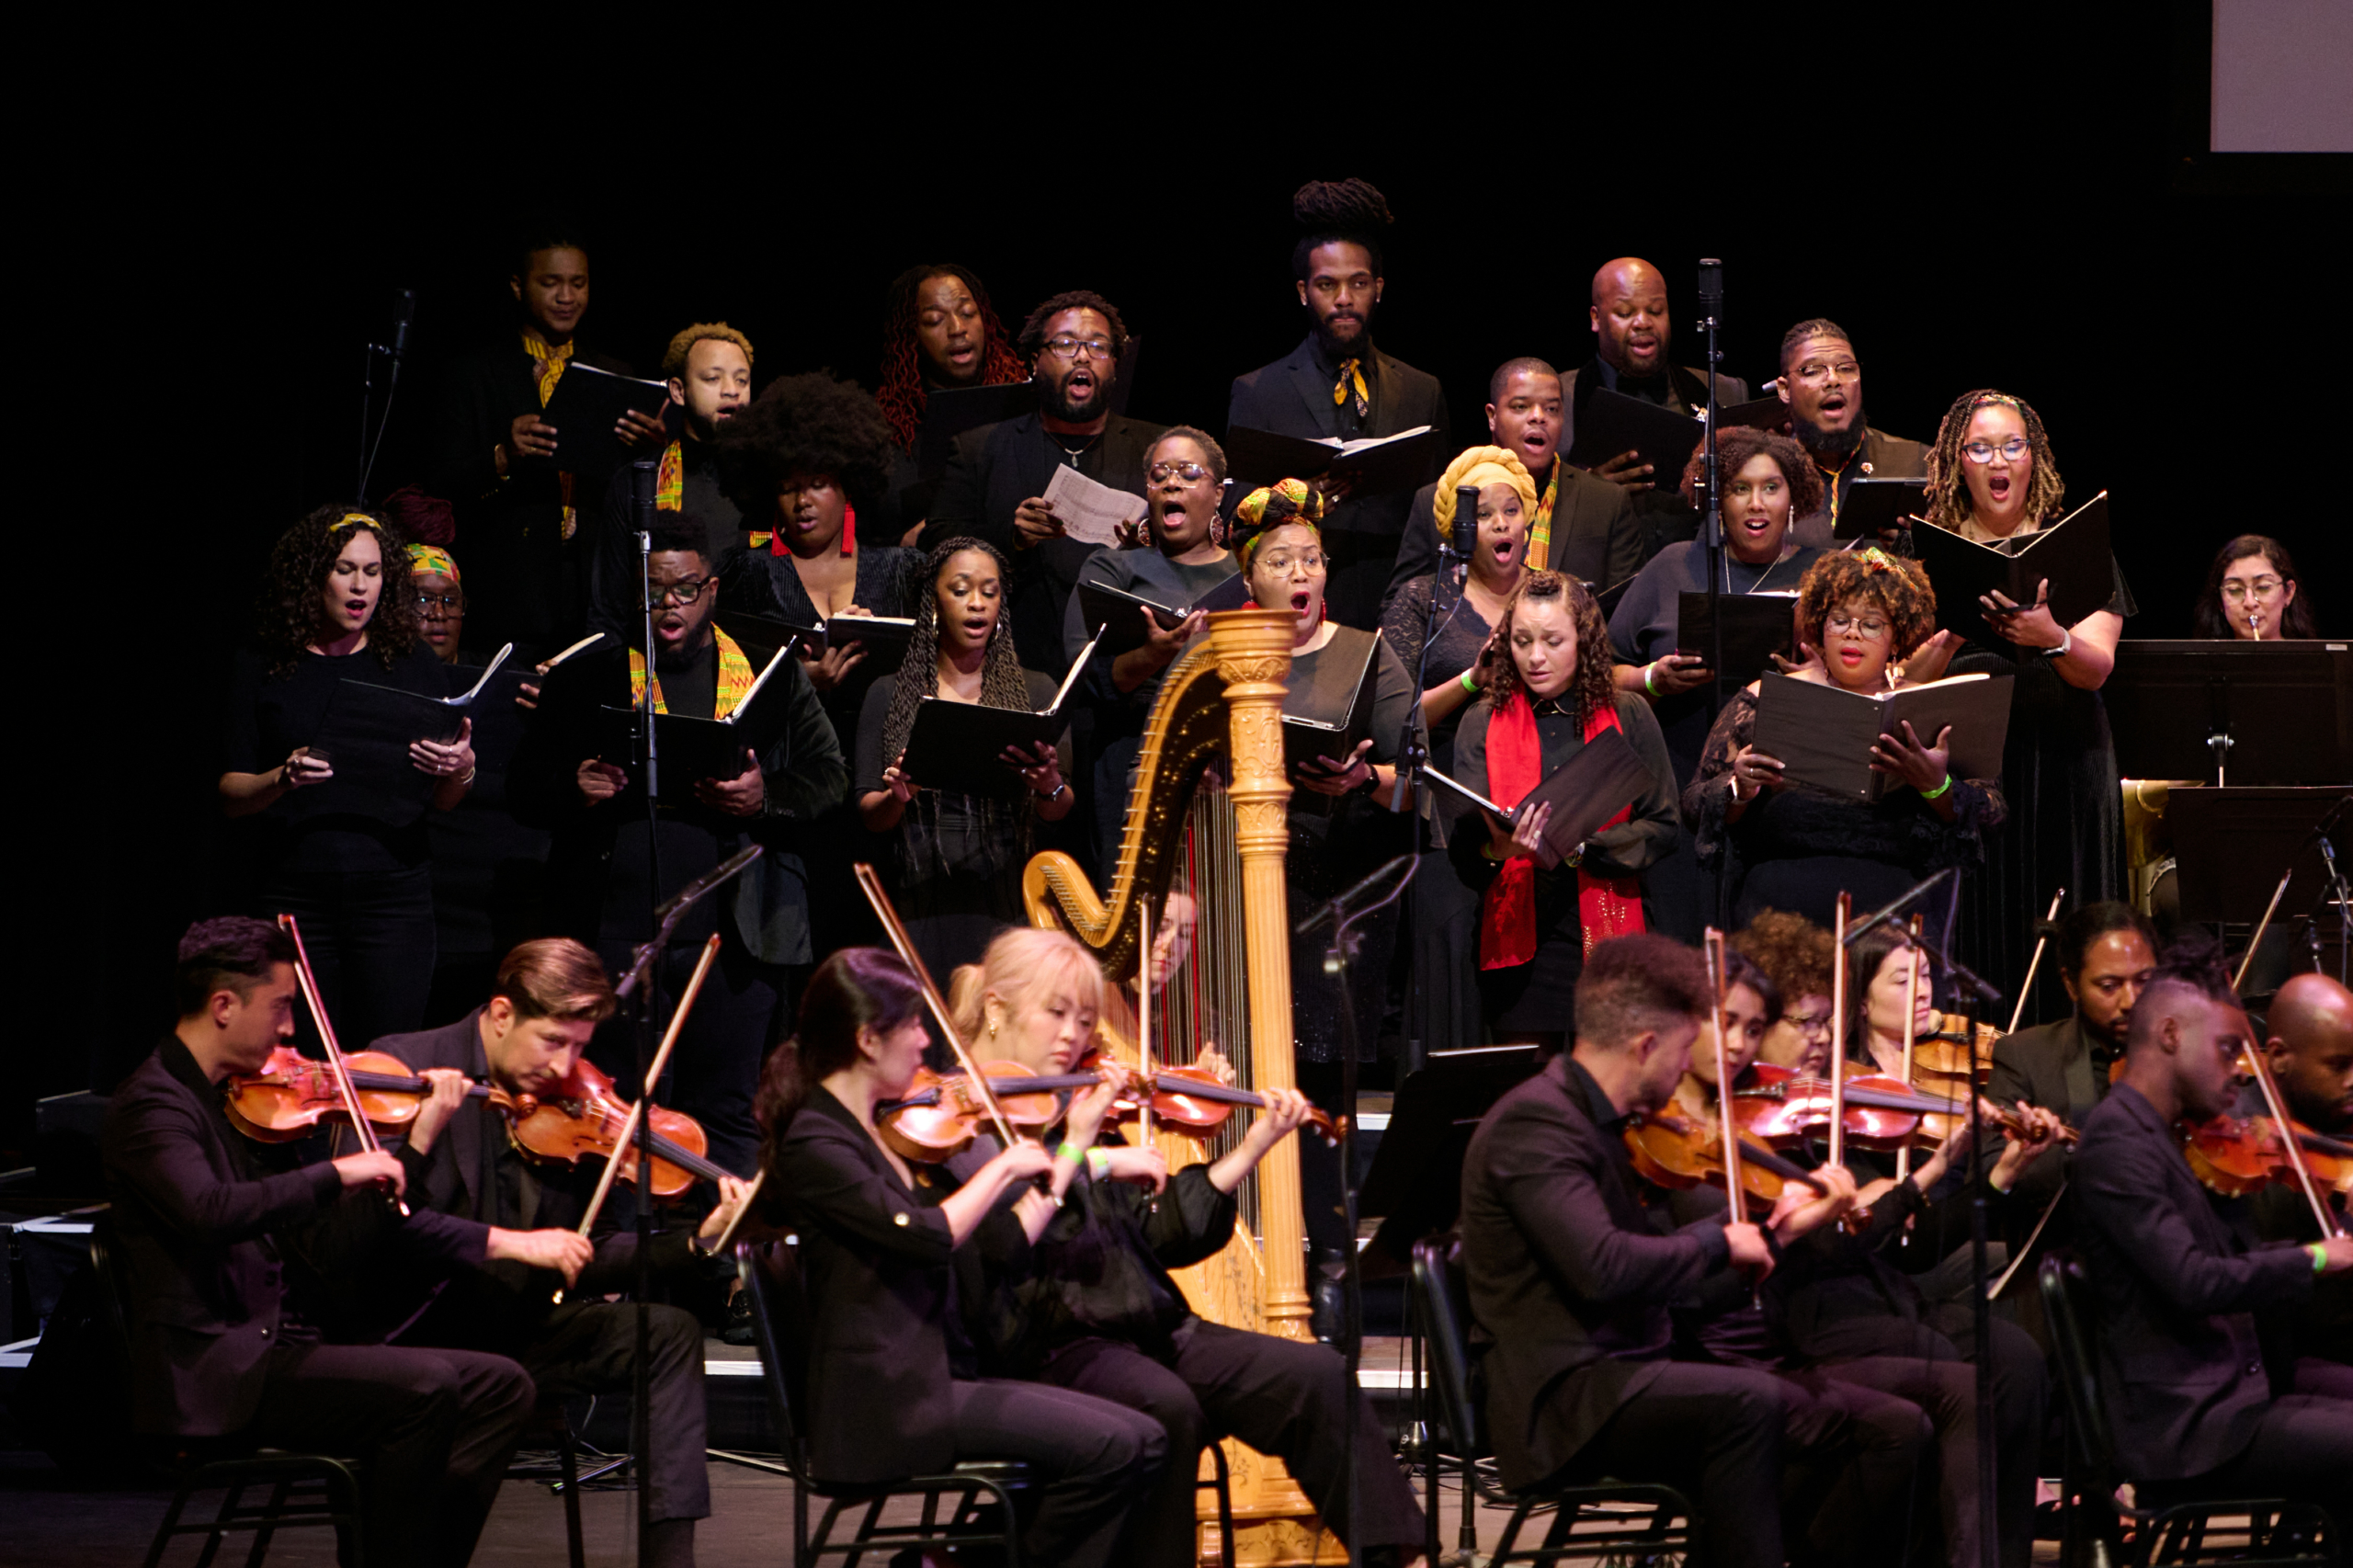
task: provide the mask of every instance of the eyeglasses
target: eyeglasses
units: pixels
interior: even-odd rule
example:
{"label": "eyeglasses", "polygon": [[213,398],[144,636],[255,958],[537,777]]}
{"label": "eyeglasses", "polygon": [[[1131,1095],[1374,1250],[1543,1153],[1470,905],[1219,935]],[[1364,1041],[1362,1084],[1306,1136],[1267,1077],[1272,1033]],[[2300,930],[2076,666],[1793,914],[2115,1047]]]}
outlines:
{"label": "eyeglasses", "polygon": [[1997,450],[2008,461],[2017,462],[2030,450],[2030,444],[2023,437],[2012,437],[1997,446],[1982,440],[1969,443],[1962,447],[1961,451],[1969,460],[1981,464],[1989,463]]}
{"label": "eyeglasses", "polygon": [[1197,483],[1209,476],[1210,471],[1201,464],[1188,461],[1175,464],[1164,462],[1153,463],[1147,470],[1148,480],[1155,484],[1165,483],[1174,475],[1188,483]]}
{"label": "eyeglasses", "polygon": [[1795,373],[1797,380],[1810,385],[1828,380],[1859,381],[1859,366],[1855,360],[1848,359],[1831,364],[1812,362],[1800,366]]}
{"label": "eyeglasses", "polygon": [[1098,360],[1110,358],[1113,346],[1109,341],[1098,338],[1080,339],[1064,336],[1059,336],[1047,341],[1045,347],[1049,352],[1064,360],[1075,360],[1083,351]]}
{"label": "eyeglasses", "polygon": [[1324,570],[1325,559],[1320,551],[1311,550],[1295,554],[1285,551],[1277,551],[1262,557],[1259,563],[1273,572],[1281,573],[1289,571],[1295,565],[1310,573],[1317,573]]}
{"label": "eyeglasses", "polygon": [[461,615],[466,602],[461,593],[452,592],[441,595],[419,594],[418,600],[420,612],[427,618]]}
{"label": "eyeglasses", "polygon": [[1854,619],[1840,613],[1833,613],[1826,618],[1826,630],[1836,633],[1856,632],[1867,640],[1876,641],[1886,636],[1889,631],[1888,623],[1883,619],[1870,615]]}
{"label": "eyeglasses", "polygon": [[2234,579],[2225,580],[2221,586],[2221,592],[2225,598],[2237,602],[2252,595],[2258,598],[2268,598],[2279,592],[2283,585],[2280,578],[2274,576],[2263,576],[2249,584]]}
{"label": "eyeglasses", "polygon": [[682,606],[694,604],[705,589],[713,585],[716,579],[709,578],[693,579],[689,578],[668,584],[649,584],[652,603],[657,605],[674,600]]}
{"label": "eyeglasses", "polygon": [[1792,1013],[1785,1015],[1785,1020],[1802,1034],[1812,1035],[1816,1033],[1826,1034],[1830,1031],[1831,1017],[1827,1011],[1818,1014],[1803,1014]]}

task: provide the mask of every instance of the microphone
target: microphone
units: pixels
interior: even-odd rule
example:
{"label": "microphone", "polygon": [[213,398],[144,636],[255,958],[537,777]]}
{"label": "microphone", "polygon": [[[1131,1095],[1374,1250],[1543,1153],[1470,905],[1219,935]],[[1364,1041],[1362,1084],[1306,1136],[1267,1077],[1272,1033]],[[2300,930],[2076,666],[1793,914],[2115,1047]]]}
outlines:
{"label": "microphone", "polygon": [[1442,545],[1442,552],[1455,557],[1456,585],[1460,586],[1471,555],[1471,547],[1460,544],[1467,529],[1474,540],[1476,536],[1479,492],[1476,486],[1462,485],[1456,488],[1453,535],[1458,546],[1451,548]]}
{"label": "microphone", "polygon": [[1702,258],[1699,264],[1699,295],[1703,317],[1712,319],[1719,317],[1723,298],[1722,284],[1722,264],[1719,258]]}
{"label": "microphone", "polygon": [[395,365],[404,355],[415,313],[416,298],[414,290],[405,288],[396,290],[392,335],[390,352]]}
{"label": "microphone", "polygon": [[631,480],[632,508],[637,531],[650,533],[654,526],[657,481],[657,460],[653,459],[639,459],[632,461]]}
{"label": "microphone", "polygon": [[1409,854],[1396,857],[1330,900],[1293,927],[1295,935],[1303,935],[1328,920],[1339,917],[1358,900],[1395,874],[1402,866],[1406,872],[1387,896],[1394,898],[1409,883],[1417,866],[1416,857]]}
{"label": "microphone", "polygon": [[1845,938],[1846,944],[1851,946],[1866,934],[1895,918],[1904,910],[1926,894],[1954,876],[1955,869],[1948,866],[1914,886],[1887,905],[1849,928]]}

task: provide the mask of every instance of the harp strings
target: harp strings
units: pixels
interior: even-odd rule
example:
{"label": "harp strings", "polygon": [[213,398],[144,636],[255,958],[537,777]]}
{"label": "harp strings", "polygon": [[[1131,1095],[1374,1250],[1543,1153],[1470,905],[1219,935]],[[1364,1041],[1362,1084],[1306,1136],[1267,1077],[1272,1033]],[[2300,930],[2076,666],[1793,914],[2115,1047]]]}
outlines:
{"label": "harp strings", "polygon": [[[1213,776],[1203,778],[1188,804],[1183,846],[1172,889],[1193,899],[1196,923],[1190,953],[1161,994],[1153,1022],[1159,1060],[1174,1064],[1192,1062],[1211,1042],[1221,1047],[1236,1070],[1240,1087],[1256,1088],[1256,1072],[1248,1032],[1248,960],[1237,820],[1230,796]],[[1235,1147],[1246,1134],[1254,1110],[1242,1106],[1207,1142],[1206,1155],[1212,1161]],[[1254,1235],[1259,1233],[1256,1173],[1237,1193],[1243,1220]]]}

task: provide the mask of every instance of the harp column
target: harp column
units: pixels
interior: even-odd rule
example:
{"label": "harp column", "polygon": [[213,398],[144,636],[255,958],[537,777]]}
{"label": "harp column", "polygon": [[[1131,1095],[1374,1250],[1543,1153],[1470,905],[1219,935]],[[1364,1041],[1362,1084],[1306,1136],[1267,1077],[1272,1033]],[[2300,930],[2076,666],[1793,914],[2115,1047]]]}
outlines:
{"label": "harp column", "polygon": [[[1210,629],[1229,709],[1232,773],[1228,793],[1235,812],[1244,889],[1253,1067],[1259,1087],[1295,1088],[1294,1040],[1290,969],[1290,919],[1284,868],[1288,844],[1287,802],[1291,791],[1285,771],[1281,716],[1296,631],[1296,617],[1281,609],[1225,612],[1211,617]],[[1258,1165],[1259,1215],[1267,1272],[1261,1307],[1263,1332],[1312,1342],[1311,1304],[1305,1289],[1303,1216],[1296,1139],[1283,1140]]]}

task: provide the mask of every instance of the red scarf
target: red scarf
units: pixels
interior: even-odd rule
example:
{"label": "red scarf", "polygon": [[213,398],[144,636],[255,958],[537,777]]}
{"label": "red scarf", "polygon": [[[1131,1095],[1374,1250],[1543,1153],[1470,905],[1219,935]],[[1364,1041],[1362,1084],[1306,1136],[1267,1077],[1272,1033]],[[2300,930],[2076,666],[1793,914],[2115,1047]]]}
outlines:
{"label": "red scarf", "polygon": [[[1513,968],[1534,959],[1539,944],[1535,905],[1536,862],[1522,856],[1503,862],[1483,902],[1480,935],[1481,969]],[[1486,768],[1489,798],[1507,810],[1517,806],[1545,775],[1533,710],[1523,687],[1491,718],[1486,735]],[[1599,941],[1645,930],[1637,878],[1605,878],[1579,867],[1578,903],[1584,951],[1588,956]],[[1584,725],[1583,740],[1589,743],[1604,730],[1620,727],[1613,706],[1604,707]],[[1604,830],[1631,821],[1631,803],[1604,824]]]}

